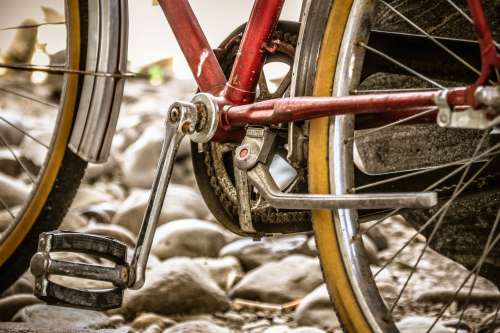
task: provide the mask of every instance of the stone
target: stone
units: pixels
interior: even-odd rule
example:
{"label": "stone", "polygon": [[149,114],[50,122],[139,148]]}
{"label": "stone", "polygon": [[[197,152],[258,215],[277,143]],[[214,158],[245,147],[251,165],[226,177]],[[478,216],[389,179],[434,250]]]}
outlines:
{"label": "stone", "polygon": [[[0,173],[16,178],[15,177],[19,176],[22,172],[22,168],[21,166],[14,156],[14,155],[19,156],[21,155],[20,150],[16,148],[10,148],[12,149],[4,148],[0,148]],[[1,140],[0,143],[1,146]]]}
{"label": "stone", "polygon": [[[209,213],[208,209],[205,204],[200,194],[196,192],[191,188],[182,185],[170,184],[168,188],[166,197],[159,219],[158,226],[168,222],[181,219],[192,218],[204,219]],[[149,198],[149,191],[135,189],[131,191],[130,195],[120,207],[112,220],[112,224],[117,224],[125,227],[136,234],[138,233]]]}
{"label": "stone", "polygon": [[156,231],[153,242],[152,253],[162,260],[174,257],[217,257],[220,250],[226,243],[225,235],[219,226],[215,224],[201,220],[193,219],[183,219],[170,222],[159,227]]}
{"label": "stone", "polygon": [[292,236],[288,236],[272,238],[265,238],[260,241],[255,241],[251,238],[244,238],[231,243],[222,248],[218,256],[233,256],[239,259],[244,269],[248,271],[268,262],[280,260],[292,254],[301,254],[312,255],[312,253],[309,249],[307,244],[308,240],[306,235],[294,235]]}
{"label": "stone", "polygon": [[243,275],[243,271],[239,261],[234,257],[229,256],[221,258],[197,258],[193,260],[201,265],[210,273],[212,277],[223,290],[227,290],[231,288],[234,284],[240,280]]}
{"label": "stone", "polygon": [[318,259],[300,255],[292,255],[285,258],[280,261],[267,263],[247,273],[242,279],[230,292],[230,296],[234,297],[271,303],[283,303],[302,298],[322,283],[322,275]]}
{"label": "stone", "polygon": [[24,204],[28,197],[30,192],[30,186],[16,179],[6,175],[0,173],[0,198],[2,201],[1,207],[4,204],[8,206],[8,207],[12,207]]}
{"label": "stone", "polygon": [[136,243],[136,236],[131,232],[127,229],[118,225],[97,223],[93,223],[78,231],[82,232],[95,235],[106,236],[110,237],[123,243],[130,247],[134,247]]}
{"label": "stone", "polygon": [[[418,316],[408,316],[397,322],[396,325],[401,333],[422,333],[427,332],[429,328],[434,322],[434,318]],[[455,332],[455,329],[449,328],[439,322],[433,327],[432,332],[435,333],[448,333]],[[458,330],[459,333],[464,333],[467,331]]]}
{"label": "stone", "polygon": [[33,276],[28,269],[21,277],[2,293],[0,297],[6,297],[18,294],[33,294],[34,277]]}
{"label": "stone", "polygon": [[227,310],[229,307],[229,301],[226,295],[219,287],[206,270],[189,258],[175,258],[163,262],[155,266],[147,272],[145,285],[139,290],[132,290],[126,291],[123,305],[120,311],[126,318],[130,318],[139,313],[146,312],[152,312],[163,315],[191,314],[210,313]]}
{"label": "stone", "polygon": [[370,264],[378,266],[380,265],[380,260],[378,256],[378,250],[376,245],[369,236],[365,235],[362,235],[362,238],[365,251],[366,257],[369,263]]}
{"label": "stone", "polygon": [[88,185],[80,186],[72,203],[71,208],[72,209],[81,211],[93,205],[114,201],[113,200],[112,196],[107,193],[95,189],[95,188]]}
{"label": "stone", "polygon": [[73,210],[70,210],[66,215],[63,220],[60,226],[59,227],[60,230],[73,231],[77,231],[81,229],[86,227],[88,224],[88,220],[83,217],[77,213]]}
{"label": "stone", "polygon": [[320,327],[329,330],[340,328],[340,324],[334,310],[325,284],[322,284],[301,300],[294,313],[294,317],[299,325]]}
{"label": "stone", "polygon": [[[34,140],[26,136],[25,136],[20,146],[22,152],[22,156],[30,161],[38,167],[42,166],[45,160],[47,153],[47,148],[34,141]],[[30,130],[30,135],[49,147],[53,134],[51,130],[43,129],[38,129],[36,130]]]}
{"label": "stone", "polygon": [[215,324],[209,321],[203,320],[198,320],[194,321],[189,321],[178,324],[164,331],[163,333],[230,333],[230,330]]}
{"label": "stone", "polygon": [[387,237],[379,226],[377,226],[373,227],[372,224],[368,223],[364,223],[360,225],[360,230],[364,235],[365,231],[367,236],[368,235],[373,242],[375,244],[378,251],[382,251],[388,248],[389,246],[389,242]]}
{"label": "stone", "polygon": [[34,304],[22,309],[13,317],[13,321],[18,322],[25,322],[33,325],[50,327],[51,326],[57,325],[57,327],[74,328],[82,328],[95,329],[107,327],[109,321],[108,317],[104,314],[100,312],[87,310],[47,305],[43,304]]}
{"label": "stone", "polygon": [[[15,207],[9,208],[9,210],[0,210],[0,232],[2,232],[6,230],[14,221],[17,214],[20,210],[22,206],[17,206]],[[1,199],[1,195],[0,193],[0,197]],[[3,209],[3,204],[2,207]]]}
{"label": "stone", "polygon": [[42,303],[43,302],[31,294],[16,294],[9,296],[0,299],[0,321],[10,321],[13,316],[21,309],[25,307],[30,305]]}
{"label": "stone", "polygon": [[315,327],[303,326],[304,327],[293,328],[295,329],[291,329],[286,333],[326,333],[325,331]]}
{"label": "stone", "polygon": [[[14,39],[4,55],[4,63],[30,63],[35,50],[36,43],[37,41],[38,29],[18,29],[15,34]],[[32,19],[27,19],[22,21],[21,25],[36,25],[38,22]],[[19,73],[13,70],[12,73]]]}
{"label": "stone", "polygon": [[118,162],[115,156],[111,155],[106,162],[97,164],[93,163],[89,163],[86,170],[85,169],[84,181],[93,181],[101,177],[112,175],[116,171],[118,167]]}
{"label": "stone", "polygon": [[98,223],[107,224],[111,223],[112,218],[116,212],[118,208],[117,204],[113,202],[105,202],[92,205],[80,211],[81,215],[94,220],[98,222]]}
{"label": "stone", "polygon": [[25,135],[21,132],[26,130],[20,118],[2,113],[0,121],[0,147],[6,147],[7,145],[12,149],[20,145]]}
{"label": "stone", "polygon": [[146,329],[152,325],[156,325],[162,329],[162,330],[168,327],[172,326],[177,323],[171,319],[164,317],[154,313],[142,313],[134,319],[131,325],[131,328],[138,331],[142,331]]}
{"label": "stone", "polygon": [[128,187],[150,188],[155,176],[157,164],[160,156],[161,149],[165,134],[165,128],[158,126],[151,126],[146,129],[139,138],[124,151],[122,159],[121,168],[123,175],[123,181]]}

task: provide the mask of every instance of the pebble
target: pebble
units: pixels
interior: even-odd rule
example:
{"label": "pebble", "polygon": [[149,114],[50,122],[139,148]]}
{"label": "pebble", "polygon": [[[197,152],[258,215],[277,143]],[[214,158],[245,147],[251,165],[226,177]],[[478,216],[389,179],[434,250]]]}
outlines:
{"label": "pebble", "polygon": [[267,263],[247,273],[242,279],[230,292],[230,296],[234,297],[271,303],[283,303],[299,299],[303,297],[315,288],[322,283],[322,275],[318,259],[300,255],[292,255],[285,258],[280,261]]}
{"label": "pebble", "polygon": [[9,296],[0,299],[0,321],[8,321],[21,309],[25,307],[30,305],[42,303],[43,302],[31,294],[17,294]]}
{"label": "pebble", "polygon": [[191,259],[187,258],[173,258],[151,268],[147,273],[145,285],[139,290],[132,290],[126,291],[123,305],[120,311],[127,319],[143,312],[152,312],[163,315],[197,314],[224,311],[229,308],[229,301],[224,293],[205,269]]}
{"label": "pebble", "polygon": [[295,319],[299,325],[320,327],[325,329],[332,330],[340,327],[340,324],[334,310],[325,284],[322,284],[302,299],[296,309],[294,315]]}
{"label": "pebble", "polygon": [[[168,188],[166,198],[159,218],[158,225],[161,225],[167,222],[182,219],[190,218],[203,219],[210,214],[200,194],[195,191],[191,188],[186,186],[175,184],[170,184]],[[119,208],[112,220],[112,224],[117,224],[125,227],[136,234],[138,233],[149,198],[149,191],[134,189]]]}
{"label": "pebble", "polygon": [[[30,187],[21,181],[6,175],[0,173],[0,198],[6,206],[13,207],[19,205],[24,204],[27,199],[30,192]],[[2,207],[3,209],[3,203]]]}
{"label": "pebble", "polygon": [[170,222],[159,227],[156,231],[153,242],[152,253],[162,260],[168,259],[174,257],[217,257],[220,250],[226,243],[225,235],[221,228],[215,224],[201,220],[193,219],[184,219]]}
{"label": "pebble", "polygon": [[213,323],[209,321],[203,320],[198,320],[196,321],[189,321],[178,324],[163,331],[163,333],[230,333],[229,329],[220,326]]}
{"label": "pebble", "polygon": [[212,277],[223,290],[228,290],[236,283],[241,279],[244,274],[240,263],[237,258],[228,256],[229,257],[217,258],[196,258],[193,260],[202,266],[210,273]]}
{"label": "pebble", "polygon": [[308,239],[306,235],[295,235],[293,236],[288,236],[272,238],[265,238],[260,241],[255,241],[251,238],[246,238],[240,239],[227,245],[220,251],[219,256],[233,256],[239,259],[244,269],[248,271],[268,262],[274,261],[278,261],[292,254],[300,254],[313,255],[313,252],[309,250],[307,243]]}

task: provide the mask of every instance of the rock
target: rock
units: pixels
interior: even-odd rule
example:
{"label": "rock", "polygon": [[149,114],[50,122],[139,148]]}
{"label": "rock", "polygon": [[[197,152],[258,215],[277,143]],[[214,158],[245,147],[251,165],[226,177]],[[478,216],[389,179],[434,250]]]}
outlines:
{"label": "rock", "polygon": [[150,188],[154,178],[163,140],[165,135],[165,129],[158,126],[151,126],[144,131],[137,141],[132,144],[124,151],[121,166],[123,177],[123,181],[128,187]]}
{"label": "rock", "polygon": [[[47,153],[47,148],[34,141],[34,140],[26,136],[25,136],[20,146],[22,152],[22,156],[30,161],[38,167],[42,166],[45,160]],[[51,140],[53,136],[51,130],[43,129],[38,129],[36,130],[30,130],[30,135],[46,145],[49,146]]]}
{"label": "rock", "polygon": [[288,333],[289,331],[289,327],[285,325],[274,325],[276,326],[272,326],[264,330],[262,333]]}
{"label": "rock", "polygon": [[333,306],[330,300],[328,292],[325,284],[322,284],[301,300],[294,314],[295,319],[299,325],[320,327],[329,330],[340,328],[340,324],[336,315],[333,309]]}
{"label": "rock", "polygon": [[214,259],[212,258],[197,258],[193,260],[201,265],[209,272],[212,277],[223,290],[227,290],[231,288],[234,284],[240,280],[243,275],[243,272],[240,263],[237,258],[228,256],[228,257]]}
{"label": "rock", "polygon": [[201,220],[193,219],[184,219],[170,222],[159,227],[156,231],[153,242],[152,253],[156,255],[161,261],[173,257],[217,257],[220,250],[226,243],[225,236],[220,227],[212,223]]}
{"label": "rock", "polygon": [[85,171],[84,181],[92,181],[98,178],[113,174],[113,172],[117,169],[118,165],[117,158],[113,155],[111,155],[106,162],[98,164],[93,163],[89,163],[87,168]]}
{"label": "rock", "polygon": [[[35,50],[36,43],[37,41],[38,29],[17,29],[14,39],[4,56],[4,63],[30,63]],[[19,25],[36,25],[38,22],[32,19],[26,19]],[[13,70],[12,73],[14,74],[19,72]]]}
{"label": "rock", "polygon": [[[196,192],[191,188],[182,185],[170,184],[167,193],[165,201],[159,219],[158,226],[170,221],[189,218],[197,218],[202,219],[209,214],[209,212],[200,194]],[[117,224],[125,227],[137,235],[139,230],[149,197],[149,191],[141,190],[133,190],[129,196],[118,210],[112,220],[112,224]]]}
{"label": "rock", "polygon": [[80,211],[81,215],[94,220],[98,222],[103,224],[107,224],[111,222],[112,218],[116,212],[118,208],[116,203],[110,202],[105,202],[103,203],[99,203],[88,207]]}
{"label": "rock", "polygon": [[269,262],[247,273],[243,278],[230,292],[230,297],[235,297],[272,303],[283,303],[299,299],[307,294],[322,283],[322,275],[318,259],[300,255],[292,255],[277,262]]}
{"label": "rock", "polygon": [[44,14],[44,21],[52,23],[65,22],[65,15],[59,12],[55,9],[47,6],[41,6],[41,8]]}
{"label": "rock", "polygon": [[[4,204],[10,207],[16,206],[24,204],[28,197],[30,192],[30,186],[25,184],[21,181],[3,174],[0,174],[0,198]],[[3,207],[3,203],[1,206]]]}
{"label": "rock", "polygon": [[6,297],[18,294],[32,294],[33,292],[34,278],[32,274],[28,270],[13,284],[1,294],[1,297]]}
{"label": "rock", "polygon": [[[0,148],[0,173],[2,173],[15,178],[15,177],[19,176],[22,172],[22,168],[18,161],[17,161],[13,155],[20,156],[21,154],[19,149],[11,147],[12,151],[7,148]],[[0,145],[2,143],[0,140]]]}
{"label": "rock", "polygon": [[31,294],[17,294],[9,296],[0,299],[0,321],[10,321],[13,316],[21,309],[25,307],[30,305],[42,303],[43,302]]}
{"label": "rock", "polygon": [[[404,318],[396,323],[396,325],[401,333],[423,333],[427,332],[429,328],[434,322],[434,318],[425,317],[417,316],[410,316]],[[455,329],[449,328],[439,322],[433,327],[432,332],[435,333],[448,333],[455,332]],[[467,331],[458,330],[459,333],[464,333]]]}
{"label": "rock", "polygon": [[238,258],[245,270],[251,270],[267,262],[280,260],[291,254],[312,254],[307,245],[307,236],[303,235],[293,235],[295,236],[290,236],[271,238],[265,238],[261,241],[255,241],[251,238],[244,238],[231,243],[222,248],[218,256],[233,256]]}
{"label": "rock", "polygon": [[134,247],[136,243],[136,236],[131,232],[127,229],[118,225],[106,224],[97,223],[93,223],[88,226],[78,231],[94,235],[107,236],[119,241],[125,244],[130,247]]}
{"label": "rock", "polygon": [[307,244],[309,251],[315,255],[313,256],[317,256],[318,255],[318,251],[316,245],[315,237],[313,236],[311,237],[310,237],[307,243]]}
{"label": "rock", "polygon": [[[0,210],[0,232],[2,232],[8,228],[13,222],[15,219],[15,217],[22,207],[18,206],[17,207],[9,208],[9,210]],[[4,208],[2,204],[0,202],[0,205],[2,209]],[[0,193],[0,197],[1,199],[1,195]]]}
{"label": "rock", "polygon": [[370,227],[370,223],[364,223],[360,225],[360,231],[364,234],[369,227],[369,231],[366,233],[377,247],[378,251],[382,251],[388,248],[389,244],[388,238],[387,237],[384,233],[379,226],[374,227]]}
{"label": "rock", "polygon": [[88,224],[88,220],[78,214],[75,211],[71,210],[66,214],[60,226],[59,227],[60,230],[72,231],[76,231],[86,227]]}
{"label": "rock", "polygon": [[72,203],[71,208],[72,209],[81,211],[86,209],[91,206],[97,204],[101,204],[107,202],[112,202],[113,198],[108,194],[104,192],[97,190],[91,186],[85,185],[80,186]]}
{"label": "rock", "polygon": [[304,327],[300,327],[292,329],[291,329],[286,333],[326,333],[326,332],[322,330],[315,327],[311,327],[305,326]]}
{"label": "rock", "polygon": [[7,145],[12,149],[20,145],[23,140],[24,136],[23,131],[27,131],[19,117],[7,116],[2,113],[0,121],[0,147],[6,147]]}
{"label": "rock", "polygon": [[163,333],[230,333],[229,329],[222,327],[208,321],[204,320],[199,320],[195,321],[189,321],[178,324],[164,331]]}
{"label": "rock", "polygon": [[69,328],[82,328],[95,329],[107,327],[109,321],[108,317],[103,313],[94,311],[79,309],[54,306],[51,306],[43,304],[35,304],[22,309],[13,317],[13,321],[18,322],[23,322],[38,326],[47,327],[53,326]]}
{"label": "rock", "polygon": [[175,258],[166,261],[152,268],[147,274],[145,285],[140,290],[134,291],[126,291],[125,296],[124,303],[120,311],[128,318],[142,312],[153,312],[164,315],[210,313],[227,310],[229,307],[229,302],[225,294],[219,287],[206,270],[189,258]]}
{"label": "rock", "polygon": [[162,330],[168,327],[175,325],[176,323],[174,320],[167,318],[161,316],[154,313],[143,313],[134,319],[130,327],[135,330],[142,331],[152,325],[156,325]]}

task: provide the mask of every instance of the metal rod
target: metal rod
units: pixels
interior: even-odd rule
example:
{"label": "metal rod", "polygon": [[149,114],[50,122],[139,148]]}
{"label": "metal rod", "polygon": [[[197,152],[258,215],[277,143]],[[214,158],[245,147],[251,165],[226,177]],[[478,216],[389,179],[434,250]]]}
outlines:
{"label": "metal rod", "polygon": [[226,83],[226,79],[217,59],[209,44],[189,3],[187,0],[159,0],[159,3],[171,27],[196,81],[199,87],[202,92],[208,92],[217,95],[224,87]]}
{"label": "metal rod", "polygon": [[[435,106],[435,96],[440,92],[434,91],[426,92],[365,95],[335,97],[297,97],[276,99],[240,106],[227,106],[222,108],[222,114],[223,122],[235,128],[245,126],[249,124],[260,125],[275,124],[293,121],[305,120],[328,116],[347,114],[379,113],[402,112],[404,117],[408,115],[407,111],[412,110],[418,112],[424,111],[431,106]],[[448,102],[452,106],[461,106],[465,104],[465,87],[449,90]]]}
{"label": "metal rod", "polygon": [[167,126],[166,133],[162,148],[160,159],[157,167],[157,171],[151,191],[148,205],[142,223],[139,236],[130,267],[130,278],[129,282],[131,289],[138,289],[142,287],[145,281],[145,271],[157,224],[164,202],[168,186],[171,176],[176,153],[184,134],[167,121]]}
{"label": "metal rod", "polygon": [[278,21],[285,0],[256,0],[253,7],[251,15],[245,29],[241,43],[233,67],[231,74],[223,94],[226,99],[234,104],[245,104],[250,103],[254,100],[255,94],[255,90],[265,59],[265,44],[271,36]]}

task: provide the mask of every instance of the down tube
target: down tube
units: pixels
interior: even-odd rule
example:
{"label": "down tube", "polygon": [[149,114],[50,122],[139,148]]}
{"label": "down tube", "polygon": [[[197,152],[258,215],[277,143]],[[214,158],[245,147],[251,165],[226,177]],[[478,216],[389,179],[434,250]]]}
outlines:
{"label": "down tube", "polygon": [[255,95],[255,91],[265,58],[265,46],[273,32],[278,20],[285,0],[256,0],[253,7],[251,15],[246,27],[238,53],[232,70],[231,75],[224,92],[224,97],[231,103],[240,105],[253,102]]}
{"label": "down tube", "polygon": [[201,91],[210,93],[217,95],[222,91],[226,83],[226,79],[214,53],[211,48],[188,1],[189,0],[159,0],[160,5],[176,38],[187,61],[195,79]]}

